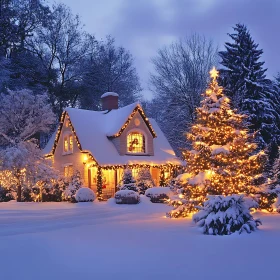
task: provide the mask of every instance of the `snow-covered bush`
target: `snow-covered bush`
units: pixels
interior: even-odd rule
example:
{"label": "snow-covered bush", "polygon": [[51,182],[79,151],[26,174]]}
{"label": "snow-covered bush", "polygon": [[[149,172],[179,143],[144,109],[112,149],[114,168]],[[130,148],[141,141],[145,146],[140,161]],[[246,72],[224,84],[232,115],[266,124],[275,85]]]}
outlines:
{"label": "snow-covered bush", "polygon": [[48,101],[48,97],[47,93],[41,94],[35,94],[31,91],[23,89],[16,91],[9,91],[6,93],[0,93],[0,141],[1,145],[0,154],[0,169],[2,172],[9,171],[15,182],[15,186],[17,189],[17,200],[21,201],[22,190],[24,181],[32,181],[43,174],[52,170],[33,136],[41,132],[48,133],[56,119],[52,111]]}
{"label": "snow-covered bush", "polygon": [[123,174],[122,177],[121,181],[118,186],[117,186],[119,190],[132,190],[136,192],[138,191],[138,189],[136,185],[136,180],[133,178],[131,169],[127,168],[128,169],[125,169]]}
{"label": "snow-covered bush", "polygon": [[63,194],[63,199],[67,201],[74,202],[76,202],[75,197],[75,195],[78,189],[79,189],[83,186],[82,185],[81,175],[79,171],[75,171],[73,175],[71,177],[68,185],[65,190]]}
{"label": "snow-covered bush", "polygon": [[145,191],[145,195],[150,198],[151,202],[156,203],[164,203],[168,201],[171,194],[172,193],[169,187],[154,187],[150,188]]}
{"label": "snow-covered bush", "polygon": [[117,192],[116,191],[115,198],[115,202],[118,204],[138,204],[140,202],[140,198],[139,194],[131,190],[121,190]]}
{"label": "snow-covered bush", "polygon": [[147,189],[155,186],[155,184],[153,180],[149,169],[147,168],[143,168],[141,169],[140,169],[137,175],[136,182],[136,186],[137,184],[139,194],[145,194],[145,192]]}
{"label": "snow-covered bush", "polygon": [[200,211],[193,216],[193,221],[200,227],[202,227],[204,234],[215,235],[229,235],[237,231],[240,233],[245,232],[249,233],[256,230],[261,223],[259,219],[254,220],[249,210],[245,204],[243,195],[238,195],[224,196],[218,195],[220,196],[207,196],[208,200],[204,202],[204,206],[200,207]]}
{"label": "snow-covered bush", "polygon": [[54,180],[51,182],[42,182],[41,189],[42,202],[61,202],[63,199],[63,193],[65,190],[65,186],[64,184],[60,184],[61,180],[63,182],[62,178],[58,180]]}
{"label": "snow-covered bush", "polygon": [[82,188],[78,189],[75,195],[75,200],[78,202],[90,202],[94,201],[94,200],[96,197],[93,191],[89,188],[85,187],[80,187]]}
{"label": "snow-covered bush", "polygon": [[14,199],[14,198],[10,190],[10,189],[2,187],[1,185],[0,188],[0,202],[7,202]]}

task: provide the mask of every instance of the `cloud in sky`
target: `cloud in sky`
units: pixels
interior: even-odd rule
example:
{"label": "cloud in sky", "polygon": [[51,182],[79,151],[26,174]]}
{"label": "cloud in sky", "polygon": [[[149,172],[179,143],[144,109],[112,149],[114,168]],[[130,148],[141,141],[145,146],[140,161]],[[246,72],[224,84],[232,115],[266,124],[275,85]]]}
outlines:
{"label": "cloud in sky", "polygon": [[280,0],[135,0],[63,0],[62,2],[71,7],[73,13],[78,13],[81,17],[87,31],[95,35],[98,39],[103,38],[110,33],[115,38],[117,43],[122,45],[130,51],[135,58],[135,62],[141,81],[146,93],[148,94],[147,86],[149,78],[149,74],[153,69],[150,58],[156,55],[158,48],[170,43],[178,38],[195,33],[199,33],[214,41],[222,49],[225,41],[229,40],[227,33],[231,32],[234,25],[239,22],[247,25],[254,39],[264,51],[263,59],[266,63],[268,70],[268,76],[273,78],[280,69],[277,62],[280,61],[280,54],[279,49],[280,39],[278,35],[278,30],[280,26],[280,19],[279,15],[280,5]]}

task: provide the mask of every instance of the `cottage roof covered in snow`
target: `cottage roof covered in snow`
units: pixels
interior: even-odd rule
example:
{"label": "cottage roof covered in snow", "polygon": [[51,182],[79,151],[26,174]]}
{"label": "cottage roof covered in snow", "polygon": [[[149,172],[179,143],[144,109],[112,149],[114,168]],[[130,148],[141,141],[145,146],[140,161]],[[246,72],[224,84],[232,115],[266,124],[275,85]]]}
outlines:
{"label": "cottage roof covered in snow", "polygon": [[[90,152],[99,165],[106,165],[141,164],[165,164],[169,163],[178,165],[182,164],[181,160],[176,157],[174,152],[162,131],[157,124],[155,120],[146,118],[145,116],[141,115],[144,119],[154,138],[154,156],[136,155],[120,155],[110,139],[122,131],[122,129],[129,120],[132,114],[136,110],[143,113],[142,109],[139,103],[134,103],[127,106],[109,111],[99,111],[85,110],[73,108],[66,108],[65,111],[68,115],[81,145],[82,151]],[[50,154],[54,152],[55,134],[49,141],[44,150],[44,154]]]}

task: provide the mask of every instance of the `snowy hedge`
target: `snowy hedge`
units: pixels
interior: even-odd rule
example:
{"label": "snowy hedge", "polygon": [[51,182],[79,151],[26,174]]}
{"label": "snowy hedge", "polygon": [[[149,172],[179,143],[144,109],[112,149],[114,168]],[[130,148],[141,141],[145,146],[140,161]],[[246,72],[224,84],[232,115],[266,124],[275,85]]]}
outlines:
{"label": "snowy hedge", "polygon": [[77,202],[90,202],[94,201],[94,200],[96,197],[94,193],[91,189],[86,187],[81,187],[83,188],[78,189],[75,195],[75,198]]}
{"label": "snowy hedge", "polygon": [[201,211],[197,213],[193,216],[193,220],[197,223],[197,225],[203,228],[203,233],[211,235],[229,235],[237,231],[240,233],[245,232],[249,233],[256,230],[261,223],[259,219],[254,220],[249,210],[244,201],[243,195],[234,195],[223,197],[225,196],[207,196],[208,200],[205,202],[203,207],[200,207]]}
{"label": "snowy hedge", "polygon": [[121,190],[117,192],[116,192],[115,196],[115,200],[117,204],[138,204],[140,202],[140,198],[139,194],[131,190]]}
{"label": "snowy hedge", "polygon": [[169,198],[171,194],[171,191],[169,187],[153,187],[151,188],[150,188],[145,191],[145,195],[150,198],[151,202],[156,203],[162,203],[166,202]]}

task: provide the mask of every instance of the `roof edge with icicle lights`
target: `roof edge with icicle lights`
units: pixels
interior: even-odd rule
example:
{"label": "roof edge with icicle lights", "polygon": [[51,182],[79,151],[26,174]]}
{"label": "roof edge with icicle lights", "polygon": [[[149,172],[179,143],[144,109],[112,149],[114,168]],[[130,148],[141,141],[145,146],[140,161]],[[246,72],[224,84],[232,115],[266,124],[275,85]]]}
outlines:
{"label": "roof edge with icicle lights", "polygon": [[97,165],[97,161],[96,160],[90,152],[86,151],[83,150],[80,142],[73,125],[69,116],[67,112],[65,110],[62,114],[58,128],[55,138],[54,143],[50,154],[45,155],[46,158],[52,157],[54,155],[61,133],[65,119],[66,117],[69,124],[71,131],[73,134],[76,142],[79,149],[82,153],[88,153],[88,155]]}
{"label": "roof edge with icicle lights", "polygon": [[123,125],[121,128],[116,134],[106,136],[109,138],[114,138],[119,137],[126,128],[136,113],[139,112],[140,114],[140,115],[147,126],[153,137],[154,138],[158,137],[157,136],[155,132],[152,127],[151,123],[150,123],[148,118],[145,114],[140,104],[137,104],[135,108],[130,115],[127,120]]}

